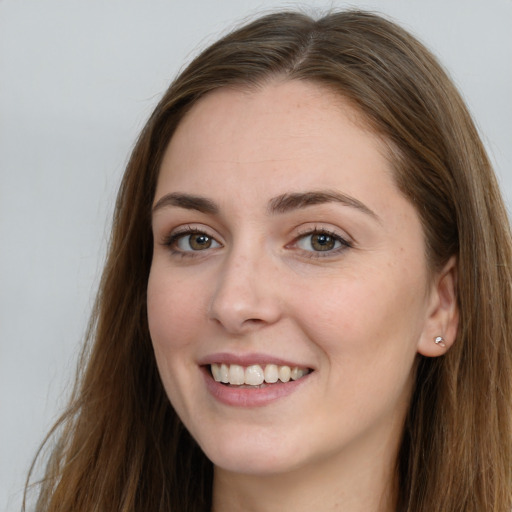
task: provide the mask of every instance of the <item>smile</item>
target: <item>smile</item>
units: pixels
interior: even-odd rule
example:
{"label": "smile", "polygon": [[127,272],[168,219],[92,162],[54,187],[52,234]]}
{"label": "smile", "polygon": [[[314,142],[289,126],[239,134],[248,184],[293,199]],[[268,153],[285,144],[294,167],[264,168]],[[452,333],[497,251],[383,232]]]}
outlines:
{"label": "smile", "polygon": [[263,365],[255,364],[247,366],[243,366],[236,364],[212,363],[210,367],[211,374],[215,381],[233,386],[260,386],[266,384],[273,384],[279,381],[285,383],[298,380],[311,372],[308,368],[293,367],[282,365],[271,364]]}

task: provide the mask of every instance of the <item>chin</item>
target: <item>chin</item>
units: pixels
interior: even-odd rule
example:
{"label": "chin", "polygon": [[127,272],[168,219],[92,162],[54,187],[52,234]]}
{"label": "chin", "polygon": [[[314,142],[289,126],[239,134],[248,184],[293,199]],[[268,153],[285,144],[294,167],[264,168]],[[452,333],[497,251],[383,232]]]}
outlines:
{"label": "chin", "polygon": [[266,443],[265,447],[255,440],[251,444],[247,438],[238,441],[227,435],[225,442],[217,437],[214,441],[213,446],[209,444],[200,445],[208,459],[217,467],[225,471],[242,474],[262,476],[290,472],[302,465],[298,456],[301,451],[296,448],[284,446],[282,441],[275,445]]}

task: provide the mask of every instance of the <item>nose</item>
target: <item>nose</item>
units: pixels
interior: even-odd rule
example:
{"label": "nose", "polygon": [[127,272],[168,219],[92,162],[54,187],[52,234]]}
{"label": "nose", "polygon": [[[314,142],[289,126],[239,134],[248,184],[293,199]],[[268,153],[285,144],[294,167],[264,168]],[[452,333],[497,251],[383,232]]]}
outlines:
{"label": "nose", "polygon": [[233,334],[241,334],[278,321],[281,315],[280,301],[278,296],[279,282],[277,278],[278,270],[270,257],[263,255],[252,255],[248,256],[232,253],[224,262],[218,277],[217,285],[212,296],[209,311],[209,317],[223,326],[225,330]]}

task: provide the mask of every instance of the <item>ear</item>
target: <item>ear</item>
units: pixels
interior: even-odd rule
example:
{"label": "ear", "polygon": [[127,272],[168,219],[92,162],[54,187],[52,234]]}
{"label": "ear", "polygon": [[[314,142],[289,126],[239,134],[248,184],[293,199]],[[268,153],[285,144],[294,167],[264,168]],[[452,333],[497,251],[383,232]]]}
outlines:
{"label": "ear", "polygon": [[[427,315],[424,328],[418,343],[418,352],[423,355],[429,357],[436,357],[445,354],[453,344],[456,338],[458,328],[459,314],[457,295],[457,261],[454,255],[448,261],[442,270],[435,278],[432,283],[432,287],[430,293]],[[436,344],[434,340],[439,336],[443,337],[443,342]]]}

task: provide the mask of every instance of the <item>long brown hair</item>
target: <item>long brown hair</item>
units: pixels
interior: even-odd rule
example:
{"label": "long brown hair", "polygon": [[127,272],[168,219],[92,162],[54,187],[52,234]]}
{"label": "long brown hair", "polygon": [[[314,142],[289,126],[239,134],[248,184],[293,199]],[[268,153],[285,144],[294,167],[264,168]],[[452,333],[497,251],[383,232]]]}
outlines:
{"label": "long brown hair", "polygon": [[397,460],[398,507],[402,512],[511,511],[512,469],[511,239],[507,217],[497,184],[478,133],[458,92],[432,54],[406,31],[380,16],[358,10],[328,14],[317,21],[301,13],[283,12],[265,16],[229,34],[203,52],[173,82],[145,126],[134,149],[118,195],[109,253],[90,327],[80,372],[70,405],[53,432],[56,440],[39,493],[37,511],[205,511],[210,507],[212,467],[182,425],[165,395],[156,368],[146,319],[146,287],[152,256],[152,242],[150,213],[162,155],[178,123],[196,101],[210,91],[226,86],[253,87],[276,76],[322,84],[350,101],[361,112],[371,128],[386,141],[398,185],[417,210],[424,228],[429,265],[436,271],[453,255],[457,256],[457,292],[460,315],[459,332],[454,346],[443,358],[418,357],[416,384]]}

